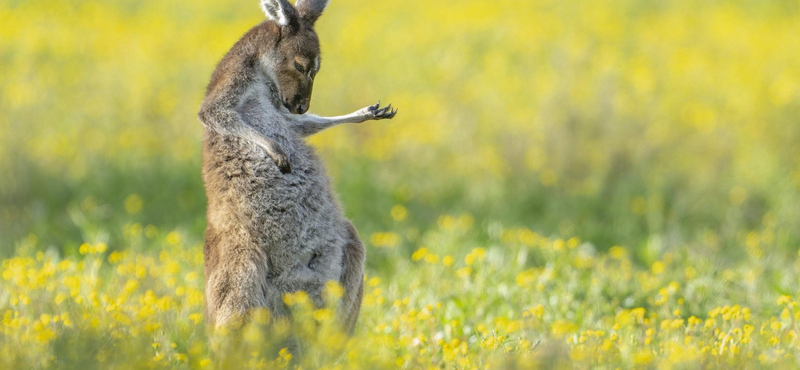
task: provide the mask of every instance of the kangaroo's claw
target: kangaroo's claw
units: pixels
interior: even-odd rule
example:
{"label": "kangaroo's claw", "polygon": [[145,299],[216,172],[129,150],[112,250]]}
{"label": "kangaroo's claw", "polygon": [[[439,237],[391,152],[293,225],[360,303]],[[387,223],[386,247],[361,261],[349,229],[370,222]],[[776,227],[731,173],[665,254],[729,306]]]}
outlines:
{"label": "kangaroo's claw", "polygon": [[397,113],[397,109],[392,110],[392,105],[390,104],[386,107],[380,109],[380,102],[377,104],[367,107],[366,111],[369,119],[377,120],[386,119],[390,119],[394,117]]}
{"label": "kangaroo's claw", "polygon": [[286,174],[291,173],[291,166],[289,161],[285,158],[282,158],[275,162],[278,166],[281,173]]}
{"label": "kangaroo's claw", "polygon": [[279,149],[274,153],[270,155],[270,156],[278,167],[282,174],[286,174],[291,173],[291,166],[289,157],[286,153]]}

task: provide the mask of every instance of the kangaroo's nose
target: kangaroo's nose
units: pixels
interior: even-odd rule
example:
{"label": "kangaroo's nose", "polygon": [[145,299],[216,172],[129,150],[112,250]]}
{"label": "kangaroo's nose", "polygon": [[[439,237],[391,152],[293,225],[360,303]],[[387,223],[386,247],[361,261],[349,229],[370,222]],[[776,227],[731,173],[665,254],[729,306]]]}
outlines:
{"label": "kangaroo's nose", "polygon": [[309,102],[308,101],[301,103],[298,107],[298,112],[299,114],[303,114],[308,111],[309,107]]}

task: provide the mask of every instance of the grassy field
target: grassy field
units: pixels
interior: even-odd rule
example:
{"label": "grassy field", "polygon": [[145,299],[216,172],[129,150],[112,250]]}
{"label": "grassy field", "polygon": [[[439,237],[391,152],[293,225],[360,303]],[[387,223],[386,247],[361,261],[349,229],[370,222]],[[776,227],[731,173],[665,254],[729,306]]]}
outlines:
{"label": "grassy field", "polygon": [[[335,128],[310,139],[327,166],[340,199],[368,247],[366,296],[356,335],[347,341],[330,326],[331,309],[310,310],[303,295],[286,296],[297,318],[293,324],[271,323],[262,311],[248,327],[228,338],[210,338],[204,329],[202,253],[205,201],[199,166],[202,128],[195,116],[214,65],[243,32],[264,19],[257,1],[7,0],[0,3],[0,321],[0,368],[146,369],[157,368],[506,369],[544,367],[591,368],[798,368],[800,362],[800,179],[800,4],[795,0],[672,1],[612,0],[603,2],[534,0],[432,2],[420,0],[334,0],[318,24],[324,62],[316,84],[311,110],[324,116],[347,113],[380,100],[401,108],[396,119]],[[292,354],[283,349],[291,332],[302,351]],[[228,347],[229,358],[212,360],[212,347]]]}

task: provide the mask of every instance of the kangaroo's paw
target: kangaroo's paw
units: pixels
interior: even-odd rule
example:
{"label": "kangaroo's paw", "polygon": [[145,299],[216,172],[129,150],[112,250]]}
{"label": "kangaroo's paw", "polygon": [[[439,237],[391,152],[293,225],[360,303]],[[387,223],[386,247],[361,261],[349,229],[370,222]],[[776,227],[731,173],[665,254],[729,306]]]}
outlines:
{"label": "kangaroo's paw", "polygon": [[291,169],[290,160],[289,156],[281,149],[278,147],[274,147],[272,153],[268,153],[278,167],[282,174],[286,174],[291,173]]}
{"label": "kangaroo's paw", "polygon": [[380,101],[376,104],[362,109],[359,113],[363,115],[366,119],[371,120],[391,119],[395,116],[398,110],[396,109],[392,109],[392,105],[390,104],[386,107],[380,108]]}

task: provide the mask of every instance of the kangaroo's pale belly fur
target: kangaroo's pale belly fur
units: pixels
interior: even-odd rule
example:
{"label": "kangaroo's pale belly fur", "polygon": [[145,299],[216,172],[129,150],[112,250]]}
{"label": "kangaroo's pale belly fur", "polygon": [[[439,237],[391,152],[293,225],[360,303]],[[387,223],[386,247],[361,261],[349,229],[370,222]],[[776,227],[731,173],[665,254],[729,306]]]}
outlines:
{"label": "kangaroo's pale belly fur", "polygon": [[284,175],[263,150],[246,141],[207,130],[204,143],[203,173],[208,199],[206,258],[207,300],[207,312],[217,324],[245,314],[249,307],[267,307],[277,316],[288,314],[279,295],[300,290],[307,291],[316,304],[322,304],[322,290],[326,281],[339,281],[342,275],[345,249],[355,236],[353,227],[345,217],[332,191],[330,182],[321,162],[309,146],[283,122],[259,86],[255,86],[240,106],[239,112],[244,122],[279,143],[291,160],[292,172]]}

